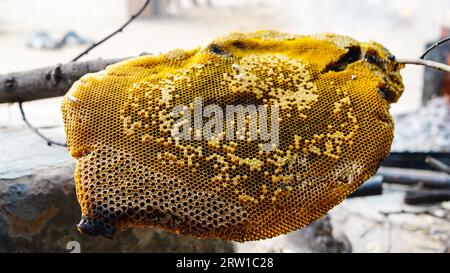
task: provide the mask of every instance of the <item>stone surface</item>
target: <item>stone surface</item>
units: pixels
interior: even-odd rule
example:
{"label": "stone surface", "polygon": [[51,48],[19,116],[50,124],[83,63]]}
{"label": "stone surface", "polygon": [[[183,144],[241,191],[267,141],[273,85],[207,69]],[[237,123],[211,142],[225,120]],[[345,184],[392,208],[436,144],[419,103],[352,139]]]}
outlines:
{"label": "stone surface", "polygon": [[76,230],[76,224],[80,217],[80,210],[76,199],[72,175],[74,164],[67,164],[57,167],[35,170],[31,174],[12,179],[0,179],[0,252],[68,252],[81,250],[81,252],[234,252],[232,243],[219,240],[200,240],[190,237],[182,237],[164,232],[160,230],[148,228],[144,229],[131,229],[124,232],[119,232],[114,240],[97,237],[90,237],[82,235]]}
{"label": "stone surface", "polygon": [[324,216],[305,227],[299,230],[267,240],[241,243],[236,243],[236,252],[273,252],[290,253],[294,252],[307,253],[315,252],[326,253],[347,253],[352,251],[352,247],[346,236],[341,233],[336,235],[331,224],[330,217]]}
{"label": "stone surface", "polygon": [[335,232],[345,234],[352,245],[353,252],[424,252],[450,252],[450,202],[444,202],[432,205],[420,206],[405,205],[403,201],[405,191],[409,187],[400,185],[384,184],[382,195],[347,199],[337,207],[330,211],[331,223]]}
{"label": "stone surface", "polygon": [[304,229],[305,238],[307,238],[308,244],[313,252],[319,252],[342,253],[348,253],[352,251],[352,247],[349,241],[343,234],[335,236],[334,237],[333,232],[332,224],[328,215],[314,222]]}

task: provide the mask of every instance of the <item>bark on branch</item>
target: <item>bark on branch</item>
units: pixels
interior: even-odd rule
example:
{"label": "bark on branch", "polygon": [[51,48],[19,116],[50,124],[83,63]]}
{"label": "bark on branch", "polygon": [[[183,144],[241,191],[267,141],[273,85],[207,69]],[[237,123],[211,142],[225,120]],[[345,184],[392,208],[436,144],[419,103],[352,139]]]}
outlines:
{"label": "bark on branch", "polygon": [[55,97],[64,95],[72,85],[77,80],[87,73],[97,72],[103,70],[107,66],[126,59],[127,58],[118,58],[114,59],[98,59],[90,61],[80,62],[75,62],[43,68],[20,72],[16,72],[2,75],[0,75],[0,103],[8,103],[28,101],[47,98]]}

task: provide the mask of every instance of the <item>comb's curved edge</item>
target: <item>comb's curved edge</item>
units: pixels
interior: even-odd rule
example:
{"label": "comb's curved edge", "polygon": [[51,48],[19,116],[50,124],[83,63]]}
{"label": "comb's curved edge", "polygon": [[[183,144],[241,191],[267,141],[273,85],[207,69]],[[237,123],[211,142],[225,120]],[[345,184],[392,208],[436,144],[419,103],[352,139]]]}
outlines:
{"label": "comb's curved edge", "polygon": [[319,33],[313,35],[307,36],[309,37],[317,40],[330,42],[339,48],[344,49],[354,46],[359,46],[360,44],[358,41],[348,36],[343,35],[339,35],[332,33]]}
{"label": "comb's curved edge", "polygon": [[[200,51],[200,47],[196,48],[190,49],[174,49],[170,51],[158,54],[152,55],[148,55],[133,57],[107,66],[104,71],[100,72],[107,74],[114,74],[119,72],[121,76],[129,76],[123,73],[123,66],[128,66],[133,72],[134,70],[130,68],[138,68],[145,69],[154,68],[168,61],[188,61],[192,57],[198,52]],[[132,73],[128,73],[131,75]]]}

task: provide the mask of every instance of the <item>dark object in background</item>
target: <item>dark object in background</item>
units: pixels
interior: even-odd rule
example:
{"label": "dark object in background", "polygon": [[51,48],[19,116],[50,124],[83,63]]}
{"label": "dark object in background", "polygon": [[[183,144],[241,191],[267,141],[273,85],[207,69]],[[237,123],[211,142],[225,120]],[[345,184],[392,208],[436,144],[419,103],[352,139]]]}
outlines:
{"label": "dark object in background", "polygon": [[441,190],[431,190],[427,191],[415,190],[407,191],[405,196],[404,198],[404,202],[411,205],[426,204],[436,203],[450,200],[450,190],[445,190],[439,189]]}
{"label": "dark object in background", "polygon": [[385,183],[390,183],[406,185],[421,185],[425,187],[432,188],[450,188],[450,175],[443,172],[425,170],[415,169],[410,169],[387,167],[380,167],[376,173],[382,176]]}
{"label": "dark object in background", "polygon": [[[425,105],[432,97],[437,96],[446,96],[450,101],[450,73],[445,73],[436,69],[425,67],[424,77],[424,81],[422,95],[422,104]],[[436,61],[441,63],[450,64],[450,43],[448,42],[441,45],[427,54],[426,59]],[[441,28],[441,38],[449,37],[450,33],[450,28]],[[431,42],[426,45],[426,49],[427,48],[435,43]]]}
{"label": "dark object in background", "polygon": [[37,32],[32,34],[31,35],[29,39],[28,39],[26,43],[27,47],[32,48],[40,49],[51,48],[56,48],[57,46],[57,42],[51,37],[49,33],[45,32]]}
{"label": "dark object in background", "polygon": [[417,169],[432,170],[436,170],[426,162],[426,157],[430,156],[450,166],[450,153],[446,152],[427,152],[429,153],[421,152],[391,152],[388,158],[382,162],[382,166],[389,167],[408,168]]}
{"label": "dark object in background", "polygon": [[26,43],[27,47],[31,48],[42,49],[58,49],[63,47],[67,45],[79,45],[86,44],[88,41],[75,32],[73,31],[69,31],[60,39],[56,39],[51,36],[48,32],[39,32],[33,33]]}
{"label": "dark object in background", "polygon": [[382,193],[382,187],[383,177],[379,175],[375,175],[361,185],[355,192],[348,196],[348,198],[359,197],[369,196],[376,195],[381,195]]}
{"label": "dark object in background", "polygon": [[[450,176],[447,172],[447,169],[450,164],[450,153],[446,152],[436,153],[422,153],[400,152],[392,152],[386,160],[382,162],[382,166],[376,173],[382,175],[385,183],[391,183],[407,185],[415,187],[417,189],[406,191],[404,201],[406,204],[415,205],[437,203],[450,200]],[[417,188],[417,185],[422,187]],[[431,190],[429,188],[436,188]]]}

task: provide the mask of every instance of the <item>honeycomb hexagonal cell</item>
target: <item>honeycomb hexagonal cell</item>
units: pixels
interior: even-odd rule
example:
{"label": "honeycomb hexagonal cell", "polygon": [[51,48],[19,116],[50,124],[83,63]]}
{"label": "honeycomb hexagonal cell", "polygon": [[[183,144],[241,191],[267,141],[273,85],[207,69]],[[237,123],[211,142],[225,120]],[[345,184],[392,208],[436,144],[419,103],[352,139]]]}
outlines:
{"label": "honeycomb hexagonal cell", "polygon": [[[175,50],[162,55],[136,57],[110,66],[104,71],[86,75],[73,85],[62,105],[67,141],[71,154],[77,161],[75,176],[77,196],[83,214],[78,230],[86,234],[112,237],[116,231],[139,226],[155,226],[179,234],[187,234],[199,237],[243,241],[269,238],[301,228],[321,216],[344,199],[374,173],[389,152],[393,136],[393,121],[388,111],[390,103],[396,102],[403,90],[400,68],[387,50],[377,43],[360,43],[348,37],[331,34],[308,36],[293,35],[274,31],[259,31],[251,33],[231,33],[215,40],[205,47],[192,50]],[[182,115],[194,116],[194,100],[201,97],[203,105],[216,105],[224,110],[229,105],[278,106],[278,143],[270,150],[262,150],[263,140],[250,138],[247,132],[232,139],[220,138],[206,139],[196,136],[196,129],[189,131],[190,139],[173,137],[172,131],[177,120],[172,111],[176,106],[185,105]],[[249,126],[248,117],[244,116],[241,124]]]}

